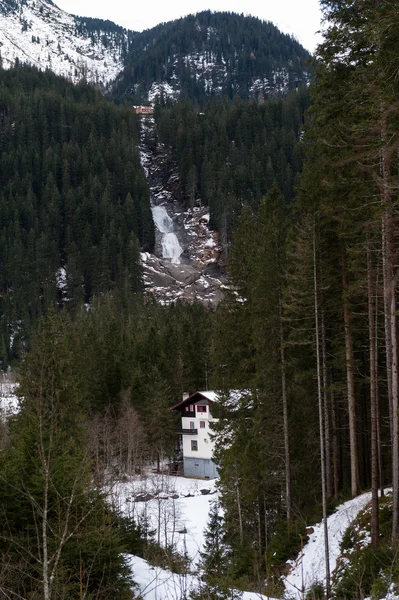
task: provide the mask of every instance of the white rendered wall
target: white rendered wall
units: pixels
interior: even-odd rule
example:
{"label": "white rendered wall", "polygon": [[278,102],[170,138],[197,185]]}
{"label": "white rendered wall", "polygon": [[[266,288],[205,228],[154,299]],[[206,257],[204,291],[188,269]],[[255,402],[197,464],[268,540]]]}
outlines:
{"label": "white rendered wall", "polygon": [[[209,406],[207,406],[207,413],[198,413],[196,410],[196,417],[182,417],[182,429],[190,429],[190,423],[194,421],[194,429],[197,429],[198,433],[197,435],[192,435],[183,434],[183,456],[194,458],[212,459],[214,447],[214,442],[211,441],[210,436],[211,431],[209,423],[216,420],[211,417],[209,411]],[[198,451],[191,450],[191,441],[196,439],[198,446]],[[200,421],[205,421],[205,428],[200,429]]]}

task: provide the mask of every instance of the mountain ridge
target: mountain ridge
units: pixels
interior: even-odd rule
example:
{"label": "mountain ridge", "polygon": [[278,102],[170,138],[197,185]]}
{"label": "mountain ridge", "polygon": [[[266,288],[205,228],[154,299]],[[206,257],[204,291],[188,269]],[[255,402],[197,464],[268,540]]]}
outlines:
{"label": "mountain ridge", "polygon": [[0,20],[0,64],[5,68],[9,68],[21,62],[30,64],[43,70],[49,69],[58,75],[63,76],[75,83],[85,80],[100,87],[105,87],[118,75],[123,67],[131,38],[135,34],[111,22],[72,15],[59,8],[50,0],[0,0],[0,13],[5,17]]}
{"label": "mountain ridge", "polygon": [[44,70],[49,69],[75,83],[84,80],[107,92],[116,101],[130,100],[134,103],[154,102],[157,96],[178,99],[186,96],[201,103],[216,95],[240,96],[244,98],[255,98],[259,101],[271,94],[284,93],[301,82],[307,82],[312,74],[307,62],[311,55],[291,36],[282,33],[270,22],[236,13],[205,11],[165,23],[141,32],[126,29],[109,20],[76,16],[63,11],[51,0],[0,0],[0,65],[9,68],[20,62],[30,64]]}
{"label": "mountain ridge", "polygon": [[232,97],[237,94],[244,98],[255,97],[260,101],[272,93],[287,91],[311,78],[311,67],[307,64],[310,58],[309,52],[291,36],[283,33],[272,23],[255,17],[229,12],[213,12],[209,10],[183,17],[137,34],[132,40],[126,66],[116,82],[114,90],[118,97],[130,97],[136,102],[153,101],[158,94],[175,98],[187,96],[192,100],[201,102],[214,95],[225,95]]}

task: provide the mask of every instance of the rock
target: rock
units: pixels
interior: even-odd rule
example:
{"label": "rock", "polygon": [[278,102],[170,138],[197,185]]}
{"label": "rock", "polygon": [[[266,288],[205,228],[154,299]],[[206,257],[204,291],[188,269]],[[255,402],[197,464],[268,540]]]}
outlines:
{"label": "rock", "polygon": [[154,497],[152,494],[140,494],[134,498],[134,501],[137,502],[146,502],[155,498]]}
{"label": "rock", "polygon": [[314,528],[312,527],[307,527],[305,531],[306,535],[309,536],[314,533]]}
{"label": "rock", "polygon": [[155,150],[147,144],[146,135],[151,134],[155,123],[149,120],[142,132],[141,145],[141,158],[150,188],[153,205],[164,205],[173,223],[173,232],[176,236],[183,251],[180,257],[180,264],[175,264],[162,258],[162,234],[156,229],[155,254],[146,253],[142,255],[143,281],[146,295],[151,297],[163,304],[169,304],[179,300],[186,300],[190,302],[200,302],[209,306],[216,306],[223,297],[222,286],[225,275],[221,261],[222,247],[219,243],[217,232],[209,230],[209,208],[201,206],[200,199],[194,201],[194,206],[185,210],[181,203],[178,170],[177,166],[160,144]]}
{"label": "rock", "polygon": [[208,489],[201,489],[200,491],[202,495],[208,495],[210,494],[210,490]]}

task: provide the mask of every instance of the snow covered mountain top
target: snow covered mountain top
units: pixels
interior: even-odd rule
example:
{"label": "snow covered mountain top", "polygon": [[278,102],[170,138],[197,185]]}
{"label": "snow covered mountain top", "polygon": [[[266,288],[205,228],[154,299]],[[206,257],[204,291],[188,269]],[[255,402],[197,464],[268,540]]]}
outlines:
{"label": "snow covered mountain top", "polygon": [[98,85],[105,85],[114,79],[123,68],[125,55],[127,51],[130,32],[109,22],[76,17],[65,12],[48,0],[0,0],[0,63],[5,69],[14,66],[17,61],[30,64],[44,70],[48,68],[58,75],[64,76],[76,83],[83,79]]}

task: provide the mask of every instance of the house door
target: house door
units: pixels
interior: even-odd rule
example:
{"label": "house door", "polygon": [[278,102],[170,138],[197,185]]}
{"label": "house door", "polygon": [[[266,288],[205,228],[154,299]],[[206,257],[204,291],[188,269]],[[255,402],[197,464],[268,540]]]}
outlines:
{"label": "house door", "polygon": [[211,460],[204,460],[204,476],[207,478],[211,478],[212,476]]}

